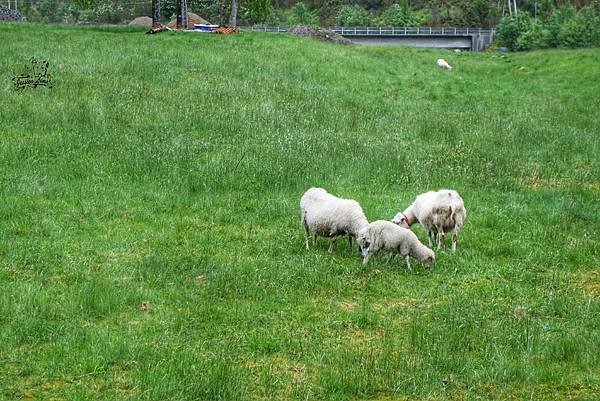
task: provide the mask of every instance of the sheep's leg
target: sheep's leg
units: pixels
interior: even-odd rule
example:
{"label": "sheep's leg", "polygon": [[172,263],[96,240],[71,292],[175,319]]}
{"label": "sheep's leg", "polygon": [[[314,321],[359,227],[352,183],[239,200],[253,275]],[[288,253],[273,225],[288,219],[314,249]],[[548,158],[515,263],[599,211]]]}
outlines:
{"label": "sheep's leg", "polygon": [[335,247],[337,236],[333,236],[331,242],[329,249],[330,254],[331,253]]}
{"label": "sheep's leg", "polygon": [[456,252],[457,241],[458,235],[458,230],[454,229],[452,235],[452,251],[453,253]]}
{"label": "sheep's leg", "polygon": [[412,271],[412,269],[410,265],[409,259],[409,255],[407,254],[408,255],[403,255],[403,258],[406,264],[407,268],[411,273]]}
{"label": "sheep's leg", "polygon": [[313,234],[313,246],[315,246],[317,241],[317,235],[315,234]]}
{"label": "sheep's leg", "polygon": [[349,247],[351,251],[352,249],[353,238],[352,235],[348,235]]}
{"label": "sheep's leg", "polygon": [[370,253],[367,253],[364,257],[363,261],[363,265],[366,265],[369,259],[370,255]]}
{"label": "sheep's leg", "polygon": [[428,244],[430,248],[433,246],[432,243],[432,237],[433,235],[435,239],[435,237],[432,231],[428,231]]}
{"label": "sheep's leg", "polygon": [[386,264],[389,264],[395,256],[396,254],[394,252],[390,252],[390,253],[386,262]]}
{"label": "sheep's leg", "polygon": [[438,241],[438,245],[437,249],[440,250],[441,248],[445,248],[445,234],[443,230],[443,228],[439,228],[438,231],[438,236],[439,240]]}
{"label": "sheep's leg", "polygon": [[309,248],[309,239],[310,235],[308,227],[306,224],[303,224],[304,228],[304,238],[305,244],[307,251]]}

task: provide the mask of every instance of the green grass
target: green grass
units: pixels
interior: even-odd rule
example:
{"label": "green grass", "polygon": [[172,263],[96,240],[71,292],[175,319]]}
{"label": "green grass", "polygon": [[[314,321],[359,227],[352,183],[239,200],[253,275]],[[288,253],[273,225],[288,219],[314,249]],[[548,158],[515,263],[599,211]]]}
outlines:
{"label": "green grass", "polygon": [[[515,54],[465,53],[393,47],[338,46],[286,35],[247,33],[231,36],[168,33],[150,36],[139,30],[110,27],[84,28],[4,23],[0,31],[0,399],[130,400],[561,400],[597,400],[600,396],[600,117],[600,50],[550,51]],[[310,186],[321,186],[338,195],[359,200],[370,220],[389,219],[421,192],[446,186],[459,190],[469,212],[455,255],[440,251],[432,268],[407,272],[398,259],[387,266],[379,256],[366,265],[341,242],[331,255],[324,239],[311,251],[304,250],[298,207],[300,195]],[[14,92],[11,81],[33,55],[49,61],[54,87]],[[455,68],[450,72],[435,67],[435,59],[443,57]],[[415,227],[416,234],[425,242],[423,229]]]}

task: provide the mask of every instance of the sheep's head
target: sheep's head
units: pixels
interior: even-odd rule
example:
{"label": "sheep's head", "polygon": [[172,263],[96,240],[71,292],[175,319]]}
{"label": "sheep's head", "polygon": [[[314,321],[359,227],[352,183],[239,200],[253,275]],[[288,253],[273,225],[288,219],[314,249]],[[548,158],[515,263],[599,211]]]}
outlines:
{"label": "sheep's head", "polygon": [[408,228],[410,227],[407,216],[404,213],[400,212],[392,219],[392,223],[393,223],[403,228]]}
{"label": "sheep's head", "polygon": [[426,249],[423,256],[421,260],[422,263],[426,265],[430,265],[435,259],[435,253],[430,249],[426,247],[424,248]]}
{"label": "sheep's head", "polygon": [[356,238],[359,245],[359,251],[362,256],[366,256],[368,252],[371,245],[371,244],[368,227],[365,227],[359,231]]}

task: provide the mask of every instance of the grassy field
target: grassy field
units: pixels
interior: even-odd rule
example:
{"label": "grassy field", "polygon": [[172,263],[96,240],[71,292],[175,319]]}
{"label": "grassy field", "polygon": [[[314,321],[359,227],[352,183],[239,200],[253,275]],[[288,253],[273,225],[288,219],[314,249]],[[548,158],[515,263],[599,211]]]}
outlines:
{"label": "grassy field", "polygon": [[[600,394],[600,50],[561,50],[516,54],[466,53],[393,47],[338,46],[281,34],[247,33],[231,36],[172,33],[149,36],[139,30],[113,27],[67,27],[4,23],[0,31],[0,399],[81,400],[599,400]],[[311,251],[304,250],[298,203],[303,191],[318,185],[337,195],[359,200],[369,220],[390,219],[423,191],[446,187],[459,190],[469,212],[455,255],[441,251],[429,270],[413,262],[414,273],[406,272],[399,257],[389,265],[381,254],[364,267],[358,253],[340,244],[331,255],[324,239]],[[24,70],[31,56],[47,60],[54,87],[13,91],[11,78]],[[434,66],[441,56],[455,67],[450,73]],[[423,229],[414,227],[419,238],[426,241]]]}

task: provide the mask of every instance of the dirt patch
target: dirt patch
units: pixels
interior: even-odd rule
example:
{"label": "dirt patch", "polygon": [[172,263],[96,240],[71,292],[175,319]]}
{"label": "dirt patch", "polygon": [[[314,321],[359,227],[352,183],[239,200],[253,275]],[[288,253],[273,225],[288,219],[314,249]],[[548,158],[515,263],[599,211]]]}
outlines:
{"label": "dirt patch", "polygon": [[591,270],[593,271],[584,272],[577,275],[576,280],[577,285],[581,288],[584,294],[587,298],[591,298],[596,299],[600,298],[600,270]]}
{"label": "dirt patch", "polygon": [[311,37],[324,41],[335,43],[344,44],[351,44],[352,42],[348,39],[332,31],[322,28],[314,26],[302,25],[294,25],[287,29],[287,32],[293,35]]}
{"label": "dirt patch", "polygon": [[130,22],[129,21],[129,25],[140,25],[150,27],[152,26],[152,18],[144,16],[142,16],[136,18]]}
{"label": "dirt patch", "polygon": [[[193,29],[195,23],[196,24],[210,24],[210,23],[199,16],[197,14],[188,12],[187,14],[188,18],[188,23],[186,28],[191,29]],[[176,26],[176,19],[175,19],[171,21],[166,25],[170,28],[175,28]]]}
{"label": "dirt patch", "polygon": [[350,311],[355,310],[358,305],[358,303],[353,301],[340,301],[342,302],[338,302],[338,307],[343,310],[346,311]]}

